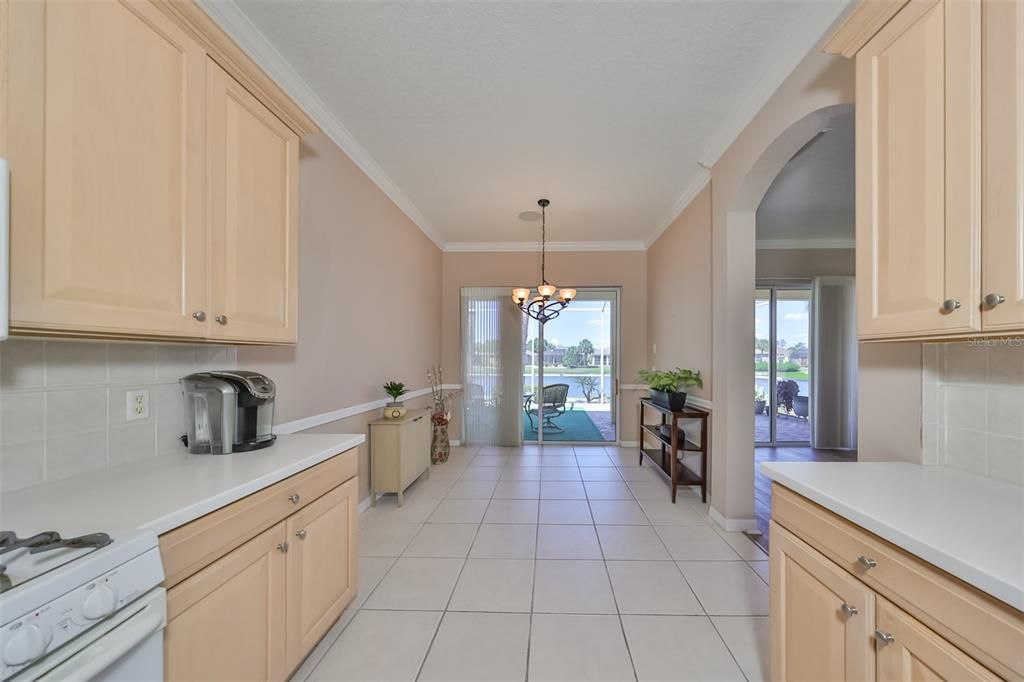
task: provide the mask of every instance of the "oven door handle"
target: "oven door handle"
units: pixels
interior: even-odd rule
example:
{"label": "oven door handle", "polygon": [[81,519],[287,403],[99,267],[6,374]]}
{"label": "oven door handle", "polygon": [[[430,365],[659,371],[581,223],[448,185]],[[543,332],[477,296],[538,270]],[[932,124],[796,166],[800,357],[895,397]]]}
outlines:
{"label": "oven door handle", "polygon": [[84,682],[92,679],[164,626],[165,622],[165,613],[154,604],[149,604],[145,608],[98,639],[39,678],[40,681],[49,681]]}

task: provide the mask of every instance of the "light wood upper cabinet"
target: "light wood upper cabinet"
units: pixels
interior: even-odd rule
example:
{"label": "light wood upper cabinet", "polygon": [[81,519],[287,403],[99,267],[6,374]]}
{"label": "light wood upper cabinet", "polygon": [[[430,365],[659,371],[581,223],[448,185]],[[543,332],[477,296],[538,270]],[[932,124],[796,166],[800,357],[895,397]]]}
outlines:
{"label": "light wood upper cabinet", "polygon": [[981,228],[980,192],[981,66],[980,0],[912,0],[862,47],[856,57],[857,101],[856,133],[858,332],[861,338],[945,335],[981,330],[979,255]]}
{"label": "light wood upper cabinet", "polygon": [[287,658],[289,669],[294,669],[330,628],[355,595],[357,588],[356,549],[358,526],[358,495],[356,479],[351,479],[289,518],[287,524],[290,547],[288,554],[288,572],[289,576],[287,608],[288,630]]}
{"label": "light wood upper cabinet", "polygon": [[1024,2],[1017,0],[990,0],[982,4],[983,40],[983,229],[982,296],[996,296],[982,306],[982,324],[985,331],[1019,331],[1024,329]]}
{"label": "light wood upper cabinet", "polygon": [[871,590],[773,521],[771,525],[771,544],[770,567],[771,585],[772,679],[781,682],[788,680],[874,680],[874,652],[871,640],[874,624],[874,595]]}
{"label": "light wood upper cabinet", "polygon": [[165,632],[165,678],[170,681],[181,680],[227,681],[236,680],[283,680],[289,671],[286,664],[286,553],[282,550],[287,539],[285,522],[281,522],[216,561],[168,591],[168,623]]}
{"label": "light wood upper cabinet", "polygon": [[0,105],[0,156],[9,159],[11,172],[11,329],[16,333],[68,334],[107,337],[155,337],[259,343],[296,342],[298,239],[298,137],[316,128],[191,0],[0,1],[5,40],[0,44]]}
{"label": "light wood upper cabinet", "polygon": [[877,650],[877,679],[881,682],[890,682],[989,681],[994,682],[1000,679],[916,620],[883,598],[878,598],[876,623],[879,635]]}
{"label": "light wood upper cabinet", "polygon": [[211,231],[212,336],[219,339],[294,342],[296,338],[298,295],[298,179],[299,137],[212,60],[207,63],[210,227]]}
{"label": "light wood upper cabinet", "polygon": [[188,337],[204,337],[209,326],[193,319],[191,312],[202,309],[207,299],[203,151],[205,130],[205,51],[188,33],[148,2],[10,2],[7,7],[10,25],[6,67],[8,79],[6,154],[10,161],[12,189],[11,242],[11,328]]}

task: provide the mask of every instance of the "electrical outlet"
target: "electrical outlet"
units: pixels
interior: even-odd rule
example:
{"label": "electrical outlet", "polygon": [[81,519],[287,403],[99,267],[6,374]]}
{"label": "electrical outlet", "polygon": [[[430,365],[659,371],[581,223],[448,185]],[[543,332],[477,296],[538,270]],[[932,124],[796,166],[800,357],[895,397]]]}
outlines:
{"label": "electrical outlet", "polygon": [[126,421],[145,419],[149,418],[149,394],[148,390],[126,391]]}

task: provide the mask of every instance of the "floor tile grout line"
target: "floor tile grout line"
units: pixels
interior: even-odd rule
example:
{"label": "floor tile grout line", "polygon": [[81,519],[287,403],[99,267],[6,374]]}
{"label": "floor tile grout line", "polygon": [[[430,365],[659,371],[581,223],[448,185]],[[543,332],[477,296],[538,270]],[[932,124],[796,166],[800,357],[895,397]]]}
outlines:
{"label": "floor tile grout line", "polygon": [[712,627],[725,647],[743,678],[749,682],[750,678],[746,674],[728,643],[725,639],[714,620],[715,619],[708,615],[708,619]]}

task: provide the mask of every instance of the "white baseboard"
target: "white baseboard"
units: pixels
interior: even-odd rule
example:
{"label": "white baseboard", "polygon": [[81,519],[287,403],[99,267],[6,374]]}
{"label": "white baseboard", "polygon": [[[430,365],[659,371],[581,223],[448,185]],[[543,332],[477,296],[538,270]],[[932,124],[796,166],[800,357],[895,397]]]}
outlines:
{"label": "white baseboard", "polygon": [[754,532],[758,530],[756,519],[748,518],[727,518],[714,507],[709,505],[708,509],[708,513],[711,519],[722,528],[727,531]]}
{"label": "white baseboard", "polygon": [[450,439],[449,444],[453,447],[459,447],[463,444],[462,443],[460,439]]}
{"label": "white baseboard", "polygon": [[639,441],[619,441],[619,447],[627,448],[634,447],[639,447]]}

